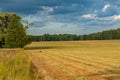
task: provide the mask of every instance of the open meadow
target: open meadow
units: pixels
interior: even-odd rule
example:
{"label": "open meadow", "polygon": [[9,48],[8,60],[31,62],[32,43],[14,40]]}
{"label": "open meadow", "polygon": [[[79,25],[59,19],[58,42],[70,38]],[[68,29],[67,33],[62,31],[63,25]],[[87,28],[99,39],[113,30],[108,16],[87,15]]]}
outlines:
{"label": "open meadow", "polygon": [[103,40],[99,41],[95,40],[97,41],[68,41],[50,42],[34,42],[31,44],[25,47],[25,49],[27,53],[36,67],[39,73],[39,76],[40,80],[120,80],[120,40]]}

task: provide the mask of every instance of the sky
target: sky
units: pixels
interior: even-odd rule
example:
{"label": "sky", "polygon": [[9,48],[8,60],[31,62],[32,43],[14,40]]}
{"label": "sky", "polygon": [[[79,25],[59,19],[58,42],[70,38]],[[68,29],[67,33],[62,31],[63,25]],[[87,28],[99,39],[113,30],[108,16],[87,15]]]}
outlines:
{"label": "sky", "polygon": [[22,17],[23,20],[26,20],[30,22],[30,23],[32,22],[35,24],[27,30],[27,33],[33,35],[40,35],[49,33],[50,34],[87,34],[105,30],[120,28],[120,0],[0,0],[0,12],[14,12]]}

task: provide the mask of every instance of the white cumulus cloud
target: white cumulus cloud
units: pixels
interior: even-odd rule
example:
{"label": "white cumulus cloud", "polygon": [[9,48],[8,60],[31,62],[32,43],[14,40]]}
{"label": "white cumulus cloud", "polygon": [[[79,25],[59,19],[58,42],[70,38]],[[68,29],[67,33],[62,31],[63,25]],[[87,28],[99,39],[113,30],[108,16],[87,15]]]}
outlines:
{"label": "white cumulus cloud", "polygon": [[103,8],[102,11],[105,12],[106,12],[106,11],[110,6],[110,4],[106,4]]}
{"label": "white cumulus cloud", "polygon": [[120,20],[120,15],[115,15],[111,17],[111,20],[117,21]]}
{"label": "white cumulus cloud", "polygon": [[100,20],[113,21],[119,21],[120,19],[120,15],[112,15],[114,16],[104,17],[102,18],[96,17],[96,20]]}
{"label": "white cumulus cloud", "polygon": [[92,19],[96,17],[96,14],[86,14],[82,15],[83,18],[87,18]]}
{"label": "white cumulus cloud", "polygon": [[54,8],[45,6],[42,6],[42,9],[47,12],[53,12],[54,10]]}

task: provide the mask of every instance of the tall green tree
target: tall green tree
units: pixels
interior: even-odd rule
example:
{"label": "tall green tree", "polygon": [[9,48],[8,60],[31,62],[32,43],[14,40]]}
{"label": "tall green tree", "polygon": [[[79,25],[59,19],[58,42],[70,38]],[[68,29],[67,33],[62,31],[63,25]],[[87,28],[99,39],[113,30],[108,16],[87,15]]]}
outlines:
{"label": "tall green tree", "polygon": [[9,21],[8,16],[8,14],[0,13],[0,47],[4,47],[3,46],[5,43],[5,37],[7,26]]}
{"label": "tall green tree", "polygon": [[24,27],[23,26],[21,22],[21,17],[13,13],[0,13],[1,16],[2,14],[2,17],[0,19],[1,22],[0,29],[1,34],[0,35],[1,36],[0,38],[1,40],[0,41],[0,45],[1,43],[2,45],[2,46],[1,45],[0,46],[1,47],[2,47],[3,47],[3,43],[4,40],[5,47],[12,48],[23,47],[27,44],[31,42],[30,39],[29,35],[28,37],[26,33],[26,28]]}

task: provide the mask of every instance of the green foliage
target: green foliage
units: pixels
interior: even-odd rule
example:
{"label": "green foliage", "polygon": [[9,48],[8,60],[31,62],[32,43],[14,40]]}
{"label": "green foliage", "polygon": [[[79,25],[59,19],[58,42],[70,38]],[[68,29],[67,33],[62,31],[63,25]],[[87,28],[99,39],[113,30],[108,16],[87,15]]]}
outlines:
{"label": "green foliage", "polygon": [[91,34],[86,35],[87,38],[89,38],[85,40],[107,40],[120,39],[120,28],[119,28],[115,30],[108,30],[101,32],[99,32]]}
{"label": "green foliage", "polygon": [[116,39],[120,39],[120,28],[119,28],[115,30],[108,30],[101,32],[94,33],[90,34],[79,35],[69,34],[64,34],[54,35],[46,34],[38,36],[30,36],[32,37],[32,41],[65,41],[80,40],[109,40]]}
{"label": "green foliage", "polygon": [[[29,39],[30,39],[26,34],[26,30],[23,26],[21,22],[21,17],[20,17],[17,15],[13,13],[0,13],[0,29],[1,35],[0,33],[0,38],[2,38],[2,40],[0,40],[1,43],[0,44],[1,45],[5,47],[12,48],[23,47],[27,44],[31,42],[30,41]],[[5,46],[2,44],[5,43]]]}
{"label": "green foliage", "polygon": [[34,41],[66,41],[79,40],[79,36],[72,34],[60,34],[58,35],[54,34],[56,35],[45,34],[44,35],[38,36],[31,36],[33,42]]}
{"label": "green foliage", "polygon": [[[23,27],[19,21],[19,19],[17,16],[13,16],[13,17],[14,18],[10,19],[10,24],[9,22],[7,31],[6,40],[6,46],[11,48],[16,47],[21,47],[25,46],[25,41],[26,33]],[[18,18],[18,20],[16,19]]]}

